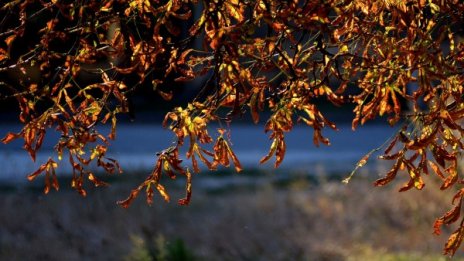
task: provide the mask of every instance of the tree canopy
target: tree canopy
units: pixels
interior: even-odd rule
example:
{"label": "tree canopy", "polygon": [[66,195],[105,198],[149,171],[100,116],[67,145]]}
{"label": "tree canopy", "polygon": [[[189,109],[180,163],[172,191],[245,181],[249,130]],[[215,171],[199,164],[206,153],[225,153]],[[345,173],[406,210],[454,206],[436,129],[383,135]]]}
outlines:
{"label": "tree canopy", "polygon": [[[98,186],[105,185],[87,167],[92,161],[109,173],[121,172],[116,160],[105,156],[111,140],[116,138],[117,114],[132,112],[128,96],[139,88],[151,89],[166,100],[175,99],[175,83],[201,81],[201,86],[190,102],[167,113],[163,125],[174,133],[177,143],[158,153],[153,169],[144,182],[134,189],[127,199],[118,203],[127,208],[141,191],[145,190],[148,203],[152,203],[155,190],[167,201],[170,197],[162,183],[162,176],[173,178],[179,175],[186,178],[186,196],[178,202],[187,205],[191,197],[192,172],[200,172],[200,164],[211,170],[232,164],[239,173],[242,167],[230,144],[227,126],[212,134],[208,124],[218,123],[223,127],[249,113],[254,123],[263,122],[271,142],[269,153],[262,158],[261,163],[274,158],[276,168],[283,162],[286,150],[285,135],[297,124],[306,124],[313,130],[314,145],[330,143],[323,135],[324,128],[337,129],[336,123],[327,118],[319,107],[321,101],[335,105],[353,108],[352,129],[376,118],[386,117],[389,124],[400,129],[382,148],[377,148],[360,160],[356,167],[362,167],[374,151],[383,150],[379,158],[393,162],[392,167],[385,176],[375,182],[376,187],[386,185],[403,171],[409,179],[400,190],[421,189],[425,186],[423,176],[432,173],[442,180],[441,190],[456,190],[452,209],[435,221],[435,233],[440,234],[440,226],[460,222],[446,244],[444,253],[453,255],[464,239],[464,219],[460,216],[464,193],[458,166],[464,146],[462,120],[464,114],[463,91],[464,44],[463,40],[464,2],[457,0],[353,0],[102,0],[69,1],[65,0],[13,0],[4,2],[0,8],[0,100],[15,99],[20,110],[19,119],[24,126],[19,133],[8,133],[2,140],[4,144],[16,139],[24,139],[24,148],[34,160],[47,131],[52,128],[62,133],[54,148],[57,153],[28,176],[29,180],[45,174],[45,193],[59,188],[55,170],[64,156],[73,166],[72,187],[85,196],[83,184],[86,179]],[[191,169],[183,165],[178,152],[181,146],[187,146],[186,158],[191,161]],[[111,134],[99,133],[96,125],[111,124]]]}

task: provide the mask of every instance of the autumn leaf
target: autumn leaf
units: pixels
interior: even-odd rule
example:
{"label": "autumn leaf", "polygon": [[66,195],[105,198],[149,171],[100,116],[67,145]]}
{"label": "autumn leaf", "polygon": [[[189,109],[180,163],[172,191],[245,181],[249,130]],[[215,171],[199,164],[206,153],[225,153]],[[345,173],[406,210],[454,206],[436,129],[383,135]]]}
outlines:
{"label": "autumn leaf", "polygon": [[397,174],[399,169],[400,164],[397,162],[390,170],[385,177],[377,180],[374,183],[375,186],[383,186],[393,181]]}
{"label": "autumn leaf", "polygon": [[244,19],[244,11],[245,11],[243,3],[242,4],[240,0],[226,0],[224,4],[228,14],[233,17],[239,22],[242,22]]}
{"label": "autumn leaf", "polygon": [[161,184],[157,184],[156,187],[156,188],[165,201],[168,202],[170,201],[170,198],[166,191],[166,189]]}
{"label": "autumn leaf", "polygon": [[452,224],[452,223],[456,222],[459,218],[461,213],[462,199],[461,197],[461,199],[457,205],[447,212],[441,217],[435,221],[434,226],[434,232],[436,235],[440,235],[441,231],[440,227],[445,224],[446,225]]}
{"label": "autumn leaf", "polygon": [[186,186],[186,196],[183,198],[178,200],[178,204],[181,205],[187,205],[190,203],[192,192],[192,176],[188,168],[185,173],[186,179],[187,177]]}
{"label": "autumn leaf", "polygon": [[5,137],[1,139],[1,142],[5,144],[7,144],[16,139],[22,136],[22,133],[14,133],[10,132],[8,133],[7,133]]}
{"label": "autumn leaf", "polygon": [[457,250],[461,244],[464,236],[464,228],[462,224],[461,224],[457,230],[450,236],[444,248],[444,255],[454,255]]}
{"label": "autumn leaf", "polygon": [[117,201],[117,204],[124,208],[128,208],[138,195],[142,187],[141,188],[140,186],[135,189],[132,190],[128,198],[124,199],[126,200]]}
{"label": "autumn leaf", "polygon": [[108,183],[106,183],[102,181],[101,181],[95,177],[92,173],[89,173],[88,175],[88,179],[96,186],[94,187],[108,186]]}
{"label": "autumn leaf", "polygon": [[9,47],[11,47],[11,46],[13,42],[16,38],[16,35],[13,34],[13,35],[8,36],[5,40],[6,45]]}
{"label": "autumn leaf", "polygon": [[458,178],[457,169],[456,171],[455,167],[452,166],[448,168],[447,171],[449,174],[444,181],[441,187],[439,188],[442,190],[444,190],[448,188],[457,182]]}

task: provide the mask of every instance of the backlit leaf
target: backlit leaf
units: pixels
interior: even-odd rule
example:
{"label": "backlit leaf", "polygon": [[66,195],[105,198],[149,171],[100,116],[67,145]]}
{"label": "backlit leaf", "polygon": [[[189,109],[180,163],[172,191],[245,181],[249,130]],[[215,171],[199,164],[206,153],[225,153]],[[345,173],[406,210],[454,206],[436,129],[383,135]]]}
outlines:
{"label": "backlit leaf", "polygon": [[5,137],[1,139],[1,142],[5,144],[7,144],[16,139],[20,137],[21,137],[21,133],[15,134],[17,133],[8,132]]}
{"label": "backlit leaf", "polygon": [[156,187],[156,188],[165,201],[168,202],[170,201],[170,198],[165,189],[161,184],[157,184]]}

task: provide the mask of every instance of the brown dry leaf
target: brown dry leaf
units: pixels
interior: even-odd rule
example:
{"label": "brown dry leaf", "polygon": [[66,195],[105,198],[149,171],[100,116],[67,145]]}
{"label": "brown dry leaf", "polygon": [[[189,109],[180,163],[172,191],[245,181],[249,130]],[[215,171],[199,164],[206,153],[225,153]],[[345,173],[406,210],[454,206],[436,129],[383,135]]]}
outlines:
{"label": "brown dry leaf", "polygon": [[461,244],[464,236],[464,226],[462,223],[463,223],[462,221],[460,225],[459,227],[449,238],[444,248],[444,254],[453,256]]}
{"label": "brown dry leaf", "polygon": [[44,171],[45,171],[47,167],[47,163],[43,164],[42,164],[37,170],[32,173],[28,175],[27,179],[30,181],[34,180],[36,177]]}
{"label": "brown dry leaf", "polygon": [[452,224],[458,220],[460,216],[462,203],[462,197],[461,199],[457,205],[453,208],[447,212],[441,217],[436,220],[434,224],[434,232],[436,235],[440,235],[441,231],[440,227],[445,224],[446,225]]}
{"label": "brown dry leaf", "polygon": [[450,187],[457,182],[458,178],[458,174],[455,168],[453,167],[451,167],[447,169],[447,171],[449,174],[444,181],[441,187],[439,188],[442,190],[444,190]]}
{"label": "brown dry leaf", "polygon": [[400,164],[397,162],[387,174],[384,178],[379,179],[374,182],[374,185],[377,186],[383,186],[394,180],[398,172]]}
{"label": "brown dry leaf", "polygon": [[94,187],[108,186],[108,183],[101,181],[94,176],[93,173],[89,173],[88,175],[88,179],[96,186]]}
{"label": "brown dry leaf", "polygon": [[124,208],[128,208],[138,195],[140,191],[142,188],[142,186],[140,186],[135,189],[132,190],[128,198],[124,199],[126,200],[117,201],[117,204]]}
{"label": "brown dry leaf", "polygon": [[192,192],[192,175],[189,170],[188,168],[185,173],[187,179],[186,184],[186,196],[183,198],[178,200],[178,204],[183,205],[187,205],[190,203]]}
{"label": "brown dry leaf", "polygon": [[275,168],[278,168],[282,162],[284,158],[286,150],[286,144],[283,138],[284,137],[280,138],[279,137],[279,142],[276,149],[276,158],[275,165],[274,163]]}
{"label": "brown dry leaf", "polygon": [[235,153],[233,151],[227,143],[226,145],[228,152],[229,156],[232,158],[235,168],[235,169],[237,172],[241,172],[243,169],[239,160]]}
{"label": "brown dry leaf", "polygon": [[430,166],[434,172],[439,177],[444,180],[446,179],[445,176],[444,176],[442,171],[441,171],[439,166],[432,161],[430,160],[428,160],[428,162]]}

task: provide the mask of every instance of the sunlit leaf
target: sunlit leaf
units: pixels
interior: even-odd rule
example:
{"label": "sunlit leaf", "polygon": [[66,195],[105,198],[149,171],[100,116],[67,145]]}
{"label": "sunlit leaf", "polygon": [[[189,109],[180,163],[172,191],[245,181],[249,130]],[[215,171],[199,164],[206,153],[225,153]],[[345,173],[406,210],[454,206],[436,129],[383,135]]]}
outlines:
{"label": "sunlit leaf", "polygon": [[7,133],[5,137],[1,139],[1,142],[5,144],[7,144],[16,139],[20,137],[21,137],[21,133],[15,134],[17,133],[8,132],[10,133]]}
{"label": "sunlit leaf", "polygon": [[156,187],[156,188],[165,201],[168,202],[170,201],[170,198],[165,189],[161,184],[157,184]]}

